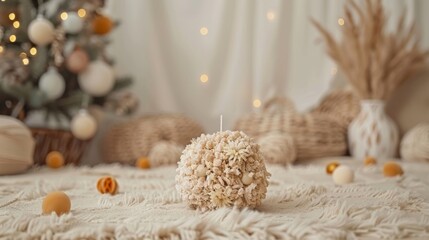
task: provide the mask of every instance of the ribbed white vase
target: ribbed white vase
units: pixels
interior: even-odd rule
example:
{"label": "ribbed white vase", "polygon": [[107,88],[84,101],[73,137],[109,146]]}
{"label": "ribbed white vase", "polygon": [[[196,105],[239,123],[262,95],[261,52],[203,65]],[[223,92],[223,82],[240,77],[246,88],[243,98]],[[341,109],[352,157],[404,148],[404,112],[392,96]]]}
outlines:
{"label": "ribbed white vase", "polygon": [[398,149],[398,128],[392,119],[386,114],[384,101],[378,100],[361,100],[361,110],[357,117],[350,123],[348,130],[348,142],[351,155],[356,159],[360,160],[368,156],[371,156],[380,159],[387,159],[396,157]]}

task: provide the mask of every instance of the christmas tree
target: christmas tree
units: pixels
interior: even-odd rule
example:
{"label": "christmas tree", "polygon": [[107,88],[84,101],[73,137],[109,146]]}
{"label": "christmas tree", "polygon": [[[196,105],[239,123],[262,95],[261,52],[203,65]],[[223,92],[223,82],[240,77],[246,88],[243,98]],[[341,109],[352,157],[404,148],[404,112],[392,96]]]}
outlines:
{"label": "christmas tree", "polygon": [[[35,110],[44,110],[46,118],[71,119],[72,125],[76,118],[85,118],[90,122],[95,120],[85,111],[81,111],[91,105],[99,105],[123,113],[128,113],[137,107],[135,97],[126,92],[117,92],[131,82],[128,78],[116,79],[112,66],[113,62],[106,53],[106,47],[109,42],[108,35],[117,24],[102,12],[105,4],[103,0],[76,0],[72,1],[64,0],[0,0],[0,114],[7,114],[22,119]],[[75,135],[82,139],[89,138],[91,134]]]}

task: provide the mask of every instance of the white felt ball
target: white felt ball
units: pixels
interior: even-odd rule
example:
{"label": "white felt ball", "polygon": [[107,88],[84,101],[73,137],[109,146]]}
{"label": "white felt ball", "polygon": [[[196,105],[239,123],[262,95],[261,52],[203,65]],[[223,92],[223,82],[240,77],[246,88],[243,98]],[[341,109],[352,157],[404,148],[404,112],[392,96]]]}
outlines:
{"label": "white felt ball", "polygon": [[342,185],[350,183],[352,183],[354,179],[354,174],[353,170],[349,167],[344,165],[339,165],[334,171],[332,175],[333,181],[336,183],[334,184]]}
{"label": "white felt ball", "polygon": [[94,96],[98,97],[103,96],[110,92],[113,87],[115,82],[113,70],[110,66],[101,60],[97,60],[89,64],[88,66],[79,76],[78,82],[82,90]]}
{"label": "white felt ball", "polygon": [[37,45],[42,46],[44,46],[51,43],[54,39],[55,35],[55,30],[53,24],[48,20],[42,17],[37,17],[36,19],[31,22],[28,28],[28,35],[31,41]]}
{"label": "white felt ball", "polygon": [[71,122],[71,130],[74,136],[77,138],[81,140],[87,140],[94,136],[95,133],[97,129],[97,123],[94,117],[91,116],[87,111],[81,110],[78,114],[74,116]]}
{"label": "white felt ball", "polygon": [[57,99],[62,96],[65,90],[65,81],[61,74],[59,74],[56,68],[52,67],[50,67],[48,71],[42,75],[39,82],[39,86],[40,90],[44,92],[46,95],[48,99],[53,100]]}
{"label": "white felt ball", "polygon": [[65,32],[73,34],[80,32],[83,28],[84,24],[84,22],[82,18],[78,16],[78,14],[74,12],[68,12],[67,17],[68,15],[67,19],[62,22],[62,25],[65,31]]}

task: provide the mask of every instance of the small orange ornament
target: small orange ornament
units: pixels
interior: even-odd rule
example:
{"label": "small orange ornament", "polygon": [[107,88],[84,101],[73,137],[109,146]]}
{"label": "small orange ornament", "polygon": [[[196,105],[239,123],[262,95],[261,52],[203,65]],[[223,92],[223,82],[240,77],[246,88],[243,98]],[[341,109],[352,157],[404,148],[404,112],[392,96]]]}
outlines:
{"label": "small orange ornament", "polygon": [[337,162],[332,162],[330,163],[326,166],[326,173],[330,175],[332,175],[332,174],[337,167],[341,165]]}
{"label": "small orange ornament", "polygon": [[385,177],[393,177],[403,175],[403,170],[401,166],[395,162],[391,161],[384,163],[383,172]]}
{"label": "small orange ornament", "polygon": [[364,160],[364,165],[366,166],[375,165],[377,164],[377,160],[373,157],[368,156],[368,158],[367,156]]}
{"label": "small orange ornament", "polygon": [[146,169],[150,168],[150,162],[148,158],[146,157],[143,157],[139,158],[136,162],[136,166],[137,168]]}
{"label": "small orange ornament", "polygon": [[46,164],[48,167],[56,169],[61,167],[64,166],[65,162],[64,157],[60,152],[56,151],[52,151],[48,153],[45,159]]}
{"label": "small orange ornament", "polygon": [[104,35],[110,32],[113,27],[113,23],[110,18],[107,17],[103,15],[96,15],[93,20],[92,23],[93,32],[96,34],[100,35]]}
{"label": "small orange ornament", "polygon": [[106,176],[101,178],[97,181],[97,190],[101,193],[103,194],[108,193],[112,195],[115,195],[117,191],[118,187],[118,186],[117,182],[115,178],[110,176]]}
{"label": "small orange ornament", "polygon": [[42,210],[43,214],[50,214],[54,212],[59,216],[66,213],[70,212],[71,206],[71,202],[69,197],[63,192],[51,192],[43,199],[42,206]]}

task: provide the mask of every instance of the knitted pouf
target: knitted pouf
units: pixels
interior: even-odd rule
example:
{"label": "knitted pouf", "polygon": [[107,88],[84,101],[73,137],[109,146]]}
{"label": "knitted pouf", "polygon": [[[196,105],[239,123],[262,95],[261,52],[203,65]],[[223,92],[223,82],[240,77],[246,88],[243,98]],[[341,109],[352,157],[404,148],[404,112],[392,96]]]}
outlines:
{"label": "knitted pouf", "polygon": [[162,141],[155,143],[155,144],[152,148],[149,154],[149,159],[151,166],[156,167],[156,166],[173,164],[177,164],[177,163],[180,159],[180,157],[184,148],[184,147],[175,143],[166,141]]}
{"label": "knitted pouf", "polygon": [[420,124],[408,131],[403,138],[400,148],[401,155],[402,159],[408,161],[425,162],[429,162],[429,124]]}
{"label": "knitted pouf", "polygon": [[242,132],[234,131],[224,131],[209,135],[202,135],[198,138],[193,140],[184,150],[177,168],[176,183],[176,188],[181,195],[183,200],[192,208],[204,211],[209,210],[216,209],[220,207],[248,207],[253,208],[261,204],[261,200],[265,198],[267,190],[269,173],[266,170],[262,155],[259,150],[259,146],[249,137]]}

